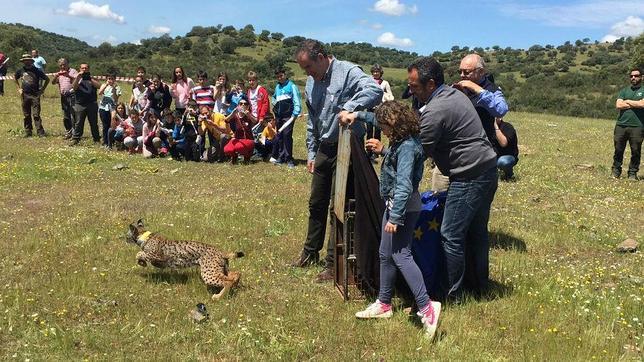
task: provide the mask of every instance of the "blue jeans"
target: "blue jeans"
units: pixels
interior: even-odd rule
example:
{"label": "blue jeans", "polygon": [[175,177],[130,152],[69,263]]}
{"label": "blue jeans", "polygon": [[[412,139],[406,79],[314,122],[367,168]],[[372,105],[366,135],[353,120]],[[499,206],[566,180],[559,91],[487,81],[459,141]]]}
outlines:
{"label": "blue jeans", "polygon": [[497,162],[497,166],[499,170],[503,172],[501,177],[504,179],[510,179],[513,175],[513,168],[517,163],[517,158],[511,155],[503,155],[498,158]]}
{"label": "blue jeans", "polygon": [[488,224],[490,209],[498,183],[496,167],[492,167],[479,176],[469,180],[451,180],[448,191],[443,218],[441,226],[442,242],[445,254],[448,278],[448,296],[459,297],[466,277],[469,285],[475,292],[484,291],[487,287],[489,272],[489,259]]}

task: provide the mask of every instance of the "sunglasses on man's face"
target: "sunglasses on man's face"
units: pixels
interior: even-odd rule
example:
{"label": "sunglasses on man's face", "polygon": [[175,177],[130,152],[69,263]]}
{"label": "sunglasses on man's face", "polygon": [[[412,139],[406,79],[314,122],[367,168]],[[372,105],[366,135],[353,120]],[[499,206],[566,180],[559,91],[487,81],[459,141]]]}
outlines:
{"label": "sunglasses on man's face", "polygon": [[468,76],[472,73],[476,71],[476,70],[480,68],[476,68],[472,69],[459,69],[460,74],[462,74],[466,76]]}
{"label": "sunglasses on man's face", "polygon": [[641,77],[641,74],[632,74],[628,76],[631,78],[637,78]]}

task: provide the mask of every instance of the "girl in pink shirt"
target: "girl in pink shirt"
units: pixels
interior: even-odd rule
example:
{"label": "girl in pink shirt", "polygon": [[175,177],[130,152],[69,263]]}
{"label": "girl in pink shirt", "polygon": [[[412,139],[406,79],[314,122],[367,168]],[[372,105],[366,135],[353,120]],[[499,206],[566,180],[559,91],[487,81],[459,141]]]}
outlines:
{"label": "girl in pink shirt", "polygon": [[188,102],[191,97],[190,90],[195,87],[195,85],[192,79],[187,77],[182,67],[180,66],[174,69],[170,91],[175,103],[175,109],[181,112],[181,113],[185,112],[186,107]]}

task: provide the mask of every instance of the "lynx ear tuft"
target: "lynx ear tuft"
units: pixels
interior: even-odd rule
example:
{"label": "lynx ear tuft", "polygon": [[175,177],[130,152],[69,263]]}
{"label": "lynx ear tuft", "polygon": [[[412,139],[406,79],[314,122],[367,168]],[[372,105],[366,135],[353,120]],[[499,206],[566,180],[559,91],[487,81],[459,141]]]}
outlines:
{"label": "lynx ear tuft", "polygon": [[142,227],[144,226],[143,219],[139,219],[136,224],[137,227]]}

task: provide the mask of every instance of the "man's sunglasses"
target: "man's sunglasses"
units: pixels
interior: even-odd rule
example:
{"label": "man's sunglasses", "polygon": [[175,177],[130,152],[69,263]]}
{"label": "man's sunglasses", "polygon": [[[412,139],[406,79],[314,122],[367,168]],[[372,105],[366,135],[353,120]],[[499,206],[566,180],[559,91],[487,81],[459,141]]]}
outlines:
{"label": "man's sunglasses", "polygon": [[480,68],[475,68],[473,69],[459,69],[459,73],[464,75],[467,76],[469,75]]}

